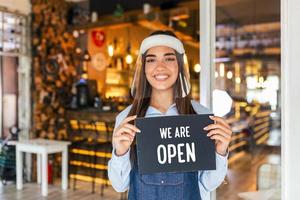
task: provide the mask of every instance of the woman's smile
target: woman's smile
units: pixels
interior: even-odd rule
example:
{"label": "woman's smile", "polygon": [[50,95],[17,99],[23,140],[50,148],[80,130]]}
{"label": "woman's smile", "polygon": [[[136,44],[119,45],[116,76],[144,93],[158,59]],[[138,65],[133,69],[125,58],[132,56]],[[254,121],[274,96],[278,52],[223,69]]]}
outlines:
{"label": "woman's smile", "polygon": [[155,80],[160,81],[164,81],[168,79],[169,77],[169,75],[167,74],[157,74],[155,75],[154,76]]}

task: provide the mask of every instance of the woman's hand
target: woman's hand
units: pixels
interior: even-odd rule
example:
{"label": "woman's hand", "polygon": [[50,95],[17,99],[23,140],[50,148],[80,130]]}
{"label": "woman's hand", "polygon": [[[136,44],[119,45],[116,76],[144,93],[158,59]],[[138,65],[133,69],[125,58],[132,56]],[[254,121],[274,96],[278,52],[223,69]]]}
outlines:
{"label": "woman's hand", "polygon": [[136,114],[135,116],[130,116],[124,119],[120,125],[116,128],[113,134],[112,142],[116,152],[115,152],[117,156],[121,156],[123,155],[129,150],[130,146],[132,143],[136,134],[136,132],[140,132],[140,130],[134,125],[127,123],[137,118]]}
{"label": "woman's hand", "polygon": [[209,116],[210,118],[211,119],[215,121],[215,124],[211,124],[205,127],[204,130],[208,131],[208,132],[207,136],[214,140],[215,140],[216,150],[217,153],[224,156],[227,154],[227,150],[231,139],[232,132],[230,127],[226,121],[223,118],[215,116]]}

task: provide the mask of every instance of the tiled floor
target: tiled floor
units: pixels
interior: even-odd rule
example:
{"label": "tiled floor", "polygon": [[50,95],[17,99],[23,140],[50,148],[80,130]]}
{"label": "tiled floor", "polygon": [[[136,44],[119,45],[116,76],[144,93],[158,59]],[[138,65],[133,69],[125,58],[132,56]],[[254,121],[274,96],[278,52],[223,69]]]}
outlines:
{"label": "tiled floor", "polygon": [[[96,185],[96,190],[95,194],[91,194],[91,183],[81,182],[78,181],[77,188],[75,191],[71,189],[67,191],[61,191],[59,183],[54,185],[49,185],[49,194],[48,198],[42,198],[40,191],[40,186],[34,183],[28,183],[24,184],[24,188],[21,192],[16,190],[15,184],[10,184],[6,186],[0,186],[0,200],[38,200],[42,199],[55,200],[97,200],[119,200],[121,197],[121,195],[117,193],[110,187],[105,188],[103,197],[101,197],[100,192],[100,187]],[[237,196],[239,192],[254,191],[256,190],[256,173],[257,167],[261,164],[265,162],[277,163],[281,161],[278,152],[269,152],[264,150],[260,152],[253,156],[249,154],[245,155],[242,159],[236,162],[232,166],[231,165],[226,178],[228,184],[223,184],[218,188],[217,193],[217,200],[239,200],[238,196]]]}
{"label": "tiled floor", "polygon": [[100,194],[100,187],[96,187],[96,191],[93,195],[91,192],[90,185],[92,184],[83,182],[78,182],[77,186],[77,190],[70,189],[66,191],[62,191],[59,184],[49,185],[48,189],[49,189],[48,197],[42,197],[40,191],[41,188],[40,185],[33,183],[28,183],[24,184],[23,190],[20,191],[16,190],[16,187],[14,183],[9,183],[8,185],[4,186],[0,184],[0,199],[3,200],[46,200],[44,199],[51,200],[108,200],[117,200],[121,199],[121,195],[115,192],[111,187],[105,188],[103,198]]}
{"label": "tiled floor", "polygon": [[[217,200],[240,200],[237,195],[239,192],[254,191],[256,190],[256,174],[258,166],[263,163],[267,162],[276,164],[280,163],[280,147],[274,148],[260,148],[251,154],[247,153],[240,159],[231,164],[226,178],[226,184],[222,184],[217,191]],[[105,188],[103,198],[100,194],[100,185],[96,186],[96,191],[93,195],[91,192],[91,183],[83,182],[78,181],[77,190],[70,189],[67,191],[62,191],[60,188],[60,183],[53,185],[49,185],[49,194],[48,198],[42,198],[40,191],[40,186],[34,183],[28,183],[24,184],[24,189],[21,191],[17,191],[14,182],[4,186],[0,184],[0,200],[38,200],[42,199],[55,200],[65,200],[69,199],[76,200],[92,200],[96,199],[107,200],[118,200],[121,198],[121,194],[115,192],[111,187]],[[271,134],[270,141],[274,146],[280,145],[280,132],[276,131]]]}

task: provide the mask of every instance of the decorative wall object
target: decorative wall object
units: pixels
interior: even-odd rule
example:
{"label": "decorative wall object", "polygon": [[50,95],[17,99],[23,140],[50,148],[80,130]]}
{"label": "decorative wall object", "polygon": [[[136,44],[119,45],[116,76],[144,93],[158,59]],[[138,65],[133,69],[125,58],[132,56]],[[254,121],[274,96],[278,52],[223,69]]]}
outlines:
{"label": "decorative wall object", "polygon": [[33,111],[33,130],[36,137],[55,139],[62,139],[66,138],[66,125],[64,117],[66,107],[70,103],[72,95],[71,91],[73,83],[77,80],[77,74],[76,66],[80,66],[80,58],[75,52],[76,43],[72,33],[66,32],[67,28],[67,17],[68,5],[65,1],[47,0],[32,0],[32,34],[33,80],[32,89]]}
{"label": "decorative wall object", "polygon": [[96,69],[96,70],[101,71],[105,70],[106,68],[109,64],[109,62],[107,58],[104,54],[105,53],[98,53],[92,56],[92,61],[91,66]]}
{"label": "decorative wall object", "polygon": [[103,31],[99,30],[94,30],[92,31],[91,32],[93,41],[96,46],[101,47],[102,47],[102,46],[105,42],[105,33]]}

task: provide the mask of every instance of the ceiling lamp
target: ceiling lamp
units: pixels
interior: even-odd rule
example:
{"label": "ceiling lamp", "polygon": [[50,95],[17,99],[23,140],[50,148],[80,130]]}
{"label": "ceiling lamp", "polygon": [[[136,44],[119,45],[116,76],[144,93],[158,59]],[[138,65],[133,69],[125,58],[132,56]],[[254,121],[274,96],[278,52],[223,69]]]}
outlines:
{"label": "ceiling lamp", "polygon": [[221,63],[219,67],[220,77],[224,77],[225,73],[225,67],[224,63]]}
{"label": "ceiling lamp", "polygon": [[108,55],[111,57],[113,57],[114,53],[114,48],[112,44],[108,45]]}
{"label": "ceiling lamp", "polygon": [[218,78],[219,74],[216,70],[215,73],[215,78]]}
{"label": "ceiling lamp", "polygon": [[234,74],[230,71],[227,72],[227,77],[228,79],[232,79],[233,75]]}
{"label": "ceiling lamp", "polygon": [[125,58],[126,63],[128,64],[132,64],[133,62],[133,58],[131,54],[127,54]]}
{"label": "ceiling lamp", "polygon": [[197,74],[198,73],[201,71],[201,67],[199,63],[198,63],[194,65],[194,70]]}

